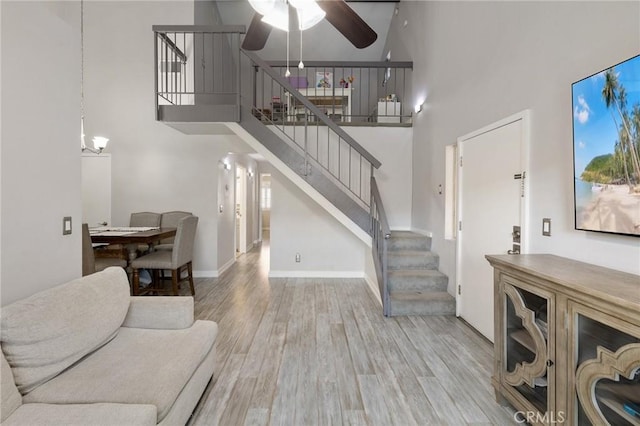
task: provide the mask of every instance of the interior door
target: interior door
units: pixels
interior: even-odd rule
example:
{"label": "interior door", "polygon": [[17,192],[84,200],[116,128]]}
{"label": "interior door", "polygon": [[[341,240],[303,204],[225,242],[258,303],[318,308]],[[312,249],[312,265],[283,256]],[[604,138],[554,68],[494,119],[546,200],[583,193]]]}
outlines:
{"label": "interior door", "polygon": [[[459,156],[459,190],[458,211],[459,229],[457,243],[458,314],[487,338],[494,341],[493,271],[484,256],[488,254],[503,254],[526,251],[526,172],[528,115],[523,113],[479,130],[458,140]],[[515,247],[520,250],[514,250],[514,238],[521,243]],[[514,231],[514,226],[519,228],[521,232]]]}
{"label": "interior door", "polygon": [[247,171],[243,166],[237,165],[236,168],[236,218],[236,254],[238,255],[246,252],[247,243],[246,232],[247,228],[246,223],[247,183],[246,185]]}
{"label": "interior door", "polygon": [[111,224],[111,154],[82,154],[81,161],[82,212],[82,219],[83,223],[88,223],[90,227],[94,227],[104,223]]}

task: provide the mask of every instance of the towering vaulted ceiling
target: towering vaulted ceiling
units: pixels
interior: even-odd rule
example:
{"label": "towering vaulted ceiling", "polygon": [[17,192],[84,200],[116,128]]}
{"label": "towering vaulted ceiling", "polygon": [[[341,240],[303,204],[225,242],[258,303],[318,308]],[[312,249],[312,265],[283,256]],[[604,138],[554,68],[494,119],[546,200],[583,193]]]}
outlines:
{"label": "towering vaulted ceiling", "polygon": [[[387,54],[383,50],[392,16],[397,3],[385,1],[350,1],[349,6],[361,16],[378,35],[376,42],[365,49],[357,49],[326,20],[321,22],[312,28],[304,31],[302,35],[302,61],[379,61]],[[255,11],[246,0],[217,1],[218,8],[223,25],[244,25],[248,28]],[[264,48],[256,53],[262,58],[268,60],[286,60],[286,32],[277,29],[273,29]],[[300,32],[295,28],[290,34],[290,58],[293,64],[300,60]]]}

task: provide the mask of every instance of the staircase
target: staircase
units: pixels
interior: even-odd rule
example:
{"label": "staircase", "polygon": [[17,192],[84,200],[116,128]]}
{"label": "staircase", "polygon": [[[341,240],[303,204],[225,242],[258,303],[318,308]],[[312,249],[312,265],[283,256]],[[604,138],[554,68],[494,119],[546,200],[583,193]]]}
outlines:
{"label": "staircase", "polygon": [[[384,315],[442,315],[455,313],[455,299],[447,293],[447,277],[438,271],[438,256],[430,251],[431,239],[409,232],[391,232],[374,174],[381,163],[281,75],[255,54],[240,49],[239,37],[242,32],[236,27],[214,27],[154,26],[156,37],[156,119],[188,134],[189,122],[201,129],[203,124],[223,126],[238,136],[310,196],[372,249]],[[228,70],[213,67],[213,62],[226,64]],[[207,48],[196,48],[192,57],[185,53],[191,51],[193,46]],[[213,51],[215,46],[227,46],[219,52]],[[295,104],[295,115],[290,109]],[[212,52],[210,56],[200,52]]]}
{"label": "staircase", "polygon": [[388,246],[388,290],[389,294],[390,316],[415,315],[455,315],[455,298],[447,292],[448,277],[438,271],[439,258],[437,254],[431,251],[431,238],[413,232],[397,231],[392,231]]}

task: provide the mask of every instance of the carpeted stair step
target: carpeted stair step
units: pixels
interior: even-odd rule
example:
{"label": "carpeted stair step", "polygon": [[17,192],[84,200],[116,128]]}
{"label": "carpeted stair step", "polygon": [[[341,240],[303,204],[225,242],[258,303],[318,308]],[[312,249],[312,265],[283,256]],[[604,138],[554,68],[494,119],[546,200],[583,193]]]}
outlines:
{"label": "carpeted stair step", "polygon": [[437,269],[439,264],[439,258],[437,254],[429,251],[418,251],[408,250],[406,251],[389,251],[387,255],[388,263],[388,269],[391,270],[418,269]]}
{"label": "carpeted stair step", "polygon": [[417,315],[455,315],[456,299],[447,292],[394,292],[390,294],[390,316]]}
{"label": "carpeted stair step", "polygon": [[420,292],[447,291],[448,277],[437,270],[423,269],[404,269],[400,270],[390,270],[388,274],[388,280],[389,291],[422,291]]}
{"label": "carpeted stair step", "polygon": [[413,232],[405,231],[392,231],[388,244],[388,250],[393,251],[429,251],[431,248],[431,238]]}

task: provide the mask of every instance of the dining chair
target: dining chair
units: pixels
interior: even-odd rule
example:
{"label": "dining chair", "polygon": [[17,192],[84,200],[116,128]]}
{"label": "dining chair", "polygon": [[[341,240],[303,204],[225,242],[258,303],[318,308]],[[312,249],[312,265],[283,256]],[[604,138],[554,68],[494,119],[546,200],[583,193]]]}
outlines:
{"label": "dining chair", "polygon": [[126,260],[114,257],[110,258],[96,258],[92,244],[89,228],[87,223],[82,223],[82,275],[84,276],[101,271],[111,266],[118,266],[126,269],[127,264]]}
{"label": "dining chair", "polygon": [[[168,212],[161,213],[160,228],[176,228],[179,220],[187,216],[191,216],[193,214],[191,212],[179,211],[172,211]],[[175,237],[172,237],[161,240],[160,244],[155,245],[153,249],[160,250],[172,250]]]}
{"label": "dining chair", "polygon": [[159,213],[149,212],[135,212],[130,214],[130,218],[129,227],[160,227],[161,216]]}
{"label": "dining chair", "polygon": [[[159,213],[149,212],[135,212],[130,214],[130,218],[129,227],[160,227],[161,216]],[[137,246],[137,251],[140,255],[146,253],[150,251],[149,245],[145,244],[141,244]]]}
{"label": "dining chair", "polygon": [[178,295],[179,288],[179,284],[182,280],[182,272],[186,269],[190,287],[191,295],[195,295],[193,279],[192,264],[193,250],[198,217],[193,215],[184,217],[178,221],[177,226],[176,234],[172,250],[161,250],[155,251],[137,258],[130,263],[133,271],[133,291],[134,295],[138,295],[140,290],[140,270],[145,269],[152,270],[154,281],[147,292],[154,292],[159,293],[166,292],[159,288],[158,282],[158,271],[165,270],[171,270],[172,280],[172,287],[170,291],[174,295]]}

